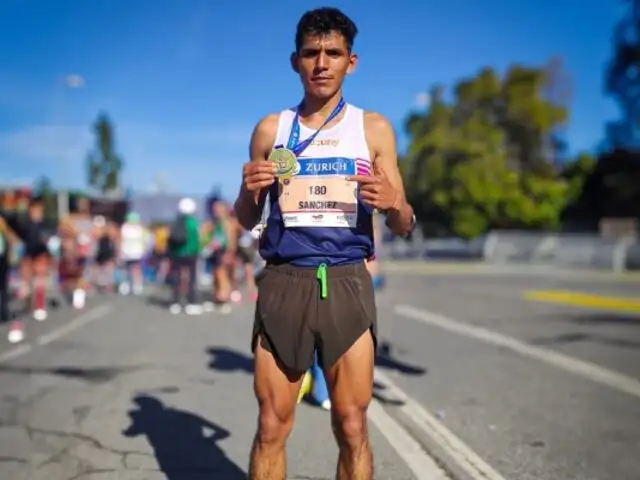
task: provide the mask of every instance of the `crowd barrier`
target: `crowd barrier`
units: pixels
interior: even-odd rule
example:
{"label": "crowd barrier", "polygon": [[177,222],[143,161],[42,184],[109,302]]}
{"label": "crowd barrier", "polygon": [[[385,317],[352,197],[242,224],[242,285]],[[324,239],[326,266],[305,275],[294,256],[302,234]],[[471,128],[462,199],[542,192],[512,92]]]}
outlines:
{"label": "crowd barrier", "polygon": [[431,239],[424,238],[419,234],[410,240],[385,238],[378,250],[378,256],[384,260],[417,260],[430,261],[445,260],[468,261],[481,261],[492,264],[529,264],[604,270],[619,272],[633,270],[640,270],[640,243],[627,240],[608,239],[595,234],[552,233],[517,231],[493,231],[484,236],[468,241],[457,238]]}

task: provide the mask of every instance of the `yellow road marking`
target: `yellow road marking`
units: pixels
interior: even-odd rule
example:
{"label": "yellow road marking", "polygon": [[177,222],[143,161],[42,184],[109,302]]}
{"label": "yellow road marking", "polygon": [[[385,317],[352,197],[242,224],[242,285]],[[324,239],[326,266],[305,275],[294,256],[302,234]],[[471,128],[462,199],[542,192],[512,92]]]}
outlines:
{"label": "yellow road marking", "polygon": [[525,291],[523,295],[525,299],[529,300],[573,306],[584,308],[589,308],[634,313],[640,313],[640,298],[603,296],[581,292],[562,290],[544,290],[540,291]]}

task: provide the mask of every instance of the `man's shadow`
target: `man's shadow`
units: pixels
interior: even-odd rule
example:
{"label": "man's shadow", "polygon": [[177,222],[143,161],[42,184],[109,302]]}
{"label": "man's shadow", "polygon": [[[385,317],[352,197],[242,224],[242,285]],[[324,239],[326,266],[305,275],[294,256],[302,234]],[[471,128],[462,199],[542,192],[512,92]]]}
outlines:
{"label": "man's shadow", "polygon": [[210,356],[209,368],[213,370],[229,372],[236,372],[238,371],[250,374],[254,374],[254,358],[238,351],[224,347],[207,347],[207,352]]}
{"label": "man's shadow", "polygon": [[396,371],[404,375],[413,376],[421,376],[427,373],[427,369],[417,365],[412,365],[402,361],[395,356],[392,352],[392,346],[390,342],[386,341],[382,341],[379,345],[376,354],[375,361],[375,365],[382,368],[393,371]]}
{"label": "man's shadow", "polygon": [[121,433],[130,438],[144,434],[152,447],[161,471],[165,474],[168,480],[188,480],[199,474],[204,476],[209,474],[211,478],[238,479],[247,479],[247,474],[229,458],[216,443],[229,437],[229,431],[193,413],[165,406],[158,398],[150,395],[139,395],[132,400],[138,408],[128,412],[132,424]]}

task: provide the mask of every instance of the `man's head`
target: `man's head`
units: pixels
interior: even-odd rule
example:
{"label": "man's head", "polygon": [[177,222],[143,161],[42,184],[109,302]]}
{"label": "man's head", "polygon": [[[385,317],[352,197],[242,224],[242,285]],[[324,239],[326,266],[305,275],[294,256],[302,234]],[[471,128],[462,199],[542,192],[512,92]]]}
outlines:
{"label": "man's head", "polygon": [[32,220],[39,221],[44,218],[44,203],[42,198],[38,196],[30,198],[29,205],[29,215]]}
{"label": "man's head", "polygon": [[338,9],[325,7],[306,12],[301,18],[297,26],[295,42],[296,50],[291,56],[291,63],[294,70],[299,74],[306,93],[317,98],[331,98],[341,87],[345,76],[355,69],[357,62],[357,57],[352,50],[354,41],[358,31],[354,22]]}
{"label": "man's head", "polygon": [[216,195],[214,195],[208,199],[209,211],[210,216],[215,220],[226,217],[228,212],[226,204],[224,200]]}

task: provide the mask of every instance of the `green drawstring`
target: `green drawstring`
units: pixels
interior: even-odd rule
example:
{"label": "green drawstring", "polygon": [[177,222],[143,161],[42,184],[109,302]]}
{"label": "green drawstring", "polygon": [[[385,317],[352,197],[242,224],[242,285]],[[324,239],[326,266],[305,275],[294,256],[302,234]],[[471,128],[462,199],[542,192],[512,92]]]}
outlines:
{"label": "green drawstring", "polygon": [[327,266],[324,262],[318,266],[316,277],[320,281],[321,298],[326,299],[328,294],[327,273]]}

